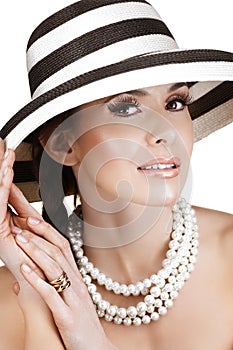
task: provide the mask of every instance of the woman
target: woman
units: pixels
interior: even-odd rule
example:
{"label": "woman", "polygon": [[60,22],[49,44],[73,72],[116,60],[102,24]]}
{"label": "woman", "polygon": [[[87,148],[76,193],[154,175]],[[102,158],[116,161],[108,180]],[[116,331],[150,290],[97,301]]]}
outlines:
{"label": "woman", "polygon": [[[5,317],[1,321],[1,344],[4,349],[36,349],[45,346],[54,349],[134,349],[138,346],[144,349],[232,349],[232,307],[232,238],[233,222],[232,215],[196,207],[194,212],[185,200],[178,200],[186,180],[193,143],[193,120],[195,120],[195,140],[202,138],[232,120],[232,89],[233,65],[232,54],[218,51],[192,50],[179,50],[169,31],[156,12],[146,1],[104,1],[94,2],[85,0],[71,5],[50,17],[33,32],[28,44],[28,68],[33,101],[2,125],[1,136],[6,139],[8,151],[1,140],[1,242],[0,255],[7,267],[2,269],[1,306]],[[30,142],[34,145],[34,159],[40,158],[38,174],[45,215],[51,226],[31,207],[23,195],[13,183],[14,150],[17,146],[16,183],[32,179],[19,168],[31,149]],[[67,222],[63,206],[64,195],[78,190],[82,204]],[[18,217],[8,207],[8,203],[16,210]],[[60,233],[68,237],[72,247],[72,252],[68,242]],[[15,325],[13,339],[11,329],[13,320]],[[34,195],[32,188],[24,194]],[[211,78],[212,82],[204,83]]]}

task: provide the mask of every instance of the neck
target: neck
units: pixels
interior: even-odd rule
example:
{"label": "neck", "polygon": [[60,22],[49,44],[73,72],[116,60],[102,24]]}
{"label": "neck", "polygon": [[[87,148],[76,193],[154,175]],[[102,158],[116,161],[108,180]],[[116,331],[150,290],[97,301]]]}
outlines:
{"label": "neck", "polygon": [[147,207],[132,203],[122,210],[116,213],[105,213],[95,210],[82,200],[82,207],[84,222],[84,227],[83,238],[84,236],[85,253],[91,262],[107,275],[121,283],[134,283],[139,280],[142,280],[160,269],[162,261],[165,257],[165,253],[168,247],[168,243],[172,226],[172,212],[170,206],[160,207]]}

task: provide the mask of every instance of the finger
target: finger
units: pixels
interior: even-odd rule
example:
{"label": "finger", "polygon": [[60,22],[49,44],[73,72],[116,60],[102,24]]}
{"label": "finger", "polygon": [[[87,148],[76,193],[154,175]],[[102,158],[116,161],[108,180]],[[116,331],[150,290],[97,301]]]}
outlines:
{"label": "finger", "polygon": [[8,152],[5,158],[6,159],[2,159],[0,167],[0,203],[1,207],[0,216],[0,222],[1,224],[4,220],[7,212],[8,206],[9,194],[11,186],[13,179],[13,166],[14,160],[15,158],[14,153],[12,150],[8,150]]}
{"label": "finger", "polygon": [[65,258],[59,248],[46,241],[42,238],[35,235],[25,230],[16,235],[16,242],[20,247],[34,262],[43,272],[49,281],[55,280],[61,276],[64,271],[68,276],[69,281],[71,281],[71,287],[63,292],[64,301],[69,305],[74,302],[75,294],[74,288],[84,285],[82,278],[76,266],[75,273]]}
{"label": "finger", "polygon": [[35,263],[42,270],[49,281],[51,281],[57,278],[61,275],[64,269],[67,273],[71,274],[72,273],[72,277],[75,278],[74,274],[72,272],[69,264],[66,260],[59,248],[53,245],[41,238],[25,230],[23,230],[17,234],[15,238],[17,243],[21,248]]}
{"label": "finger", "polygon": [[35,208],[33,208],[25,197],[20,189],[14,184],[11,185],[9,196],[9,203],[13,206],[16,211],[20,216],[25,218],[29,216],[32,216],[39,219],[40,220],[42,220],[42,217]]}
{"label": "finger", "polygon": [[56,323],[62,324],[62,323],[67,316],[69,310],[65,303],[58,293],[57,292],[54,287],[53,287],[49,284],[39,277],[35,271],[31,270],[29,266],[25,264],[24,263],[21,267],[21,272],[24,277],[39,294],[46,303],[50,309],[54,317]]}
{"label": "finger", "polygon": [[1,137],[0,139],[0,158],[2,159],[5,152],[5,143]]}
{"label": "finger", "polygon": [[73,271],[77,271],[77,267],[71,250],[69,241],[64,237],[54,228],[49,224],[43,220],[39,220],[35,218],[31,217],[29,217],[27,221],[27,224],[31,231],[35,233],[39,236],[44,238],[45,240],[49,242],[54,246],[58,247],[63,254],[66,259],[69,263]]}

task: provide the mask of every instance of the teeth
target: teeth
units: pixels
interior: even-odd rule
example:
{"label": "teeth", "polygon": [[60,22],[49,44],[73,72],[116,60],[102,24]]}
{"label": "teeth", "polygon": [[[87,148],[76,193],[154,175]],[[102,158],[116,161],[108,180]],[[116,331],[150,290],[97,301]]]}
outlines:
{"label": "teeth", "polygon": [[140,168],[142,170],[161,170],[165,169],[176,168],[176,165],[174,164],[153,164],[155,165],[147,166],[143,167],[142,165]]}

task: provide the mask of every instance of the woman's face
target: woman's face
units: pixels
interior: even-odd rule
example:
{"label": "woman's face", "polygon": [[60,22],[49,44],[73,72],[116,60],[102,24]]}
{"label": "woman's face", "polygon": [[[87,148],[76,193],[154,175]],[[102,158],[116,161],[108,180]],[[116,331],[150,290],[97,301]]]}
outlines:
{"label": "woman's face", "polygon": [[117,206],[131,202],[146,205],[156,206],[173,204],[179,196],[186,180],[193,143],[193,128],[187,105],[190,101],[189,90],[186,84],[181,83],[146,88],[128,92],[102,99],[82,106],[74,117],[72,124],[73,136],[73,148],[78,160],[73,169],[78,182],[80,192],[85,201],[97,205],[101,211],[101,205],[110,204]]}

